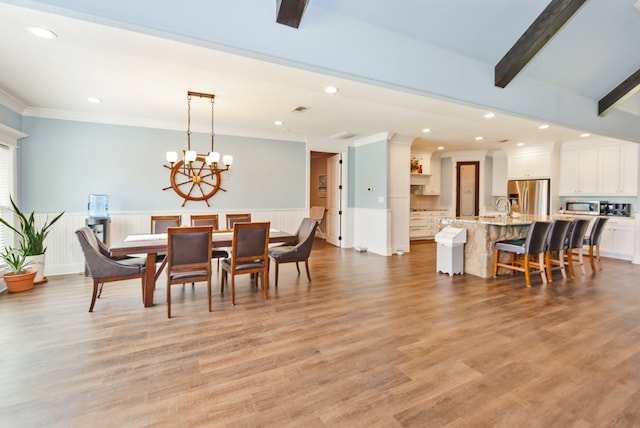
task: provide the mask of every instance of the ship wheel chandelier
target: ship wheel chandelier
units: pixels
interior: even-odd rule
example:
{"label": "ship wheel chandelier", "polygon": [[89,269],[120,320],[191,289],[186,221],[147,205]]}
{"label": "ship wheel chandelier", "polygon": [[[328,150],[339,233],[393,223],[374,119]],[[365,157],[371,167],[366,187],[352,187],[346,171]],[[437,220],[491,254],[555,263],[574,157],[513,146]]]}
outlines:
{"label": "ship wheel chandelier", "polygon": [[[178,195],[184,199],[183,206],[189,201],[203,201],[210,207],[208,200],[220,190],[227,192],[221,185],[221,173],[229,170],[233,160],[232,156],[226,155],[222,157],[223,168],[219,166],[220,154],[214,151],[214,107],[215,95],[203,93],[187,91],[188,111],[187,142],[187,149],[183,151],[183,158],[178,161],[178,152],[170,151],[166,153],[167,164],[162,165],[170,171],[170,186],[163,188],[163,190],[173,189]],[[210,99],[211,105],[211,148],[209,154],[199,154],[191,148],[191,100],[193,96]]]}

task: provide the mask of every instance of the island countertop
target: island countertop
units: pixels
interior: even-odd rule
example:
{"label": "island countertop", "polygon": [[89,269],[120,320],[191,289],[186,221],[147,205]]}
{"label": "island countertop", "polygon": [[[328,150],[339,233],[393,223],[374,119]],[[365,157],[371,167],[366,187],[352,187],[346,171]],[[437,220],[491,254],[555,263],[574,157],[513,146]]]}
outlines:
{"label": "island countertop", "polygon": [[466,229],[467,238],[464,250],[464,273],[475,275],[484,278],[492,277],[494,252],[493,247],[495,242],[499,240],[525,238],[531,224],[535,221],[552,221],[552,216],[545,216],[523,215],[510,217],[503,215],[451,217],[442,220],[442,223],[454,227]]}

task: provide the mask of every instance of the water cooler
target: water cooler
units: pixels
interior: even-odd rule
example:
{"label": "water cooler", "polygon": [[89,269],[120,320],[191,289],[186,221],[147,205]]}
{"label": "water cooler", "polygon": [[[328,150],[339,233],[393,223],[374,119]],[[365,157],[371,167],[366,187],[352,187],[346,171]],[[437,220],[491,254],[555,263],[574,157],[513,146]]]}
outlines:
{"label": "water cooler", "polygon": [[[85,221],[86,226],[90,228],[96,236],[98,240],[108,246],[109,244],[109,226],[110,222],[108,205],[109,201],[109,195],[91,194],[88,200],[88,216]],[[85,276],[90,275],[87,268],[85,265]]]}

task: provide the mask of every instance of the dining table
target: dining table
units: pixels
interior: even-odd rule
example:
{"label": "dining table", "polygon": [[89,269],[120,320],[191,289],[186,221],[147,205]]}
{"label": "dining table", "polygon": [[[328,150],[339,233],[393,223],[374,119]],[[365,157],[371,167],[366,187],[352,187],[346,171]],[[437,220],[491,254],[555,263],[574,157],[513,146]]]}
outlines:
{"label": "dining table", "polygon": [[[141,254],[146,254],[146,266],[145,277],[142,286],[142,299],[144,307],[151,307],[154,303],[153,296],[156,282],[164,267],[164,261],[157,270],[156,267],[159,254],[166,254],[168,246],[168,240],[166,232],[157,234],[135,234],[129,235],[109,247],[110,254],[114,257],[120,257]],[[227,248],[232,246],[233,240],[233,230],[214,230],[212,234],[212,240],[213,248]],[[295,235],[270,227],[269,238],[269,244],[288,242],[295,240]]]}

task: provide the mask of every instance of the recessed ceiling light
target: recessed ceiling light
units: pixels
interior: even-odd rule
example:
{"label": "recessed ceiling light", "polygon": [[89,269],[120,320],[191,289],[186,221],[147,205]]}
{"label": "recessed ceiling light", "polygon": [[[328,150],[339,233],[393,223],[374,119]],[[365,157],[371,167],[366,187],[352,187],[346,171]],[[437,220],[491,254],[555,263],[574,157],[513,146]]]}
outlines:
{"label": "recessed ceiling light", "polygon": [[334,94],[338,92],[340,90],[336,87],[332,86],[326,86],[324,89],[325,93],[330,94]]}
{"label": "recessed ceiling light", "polygon": [[483,140],[483,137],[482,136],[479,136],[475,137],[476,142],[477,141],[479,141]]}
{"label": "recessed ceiling light", "polygon": [[33,34],[39,37],[47,39],[53,39],[57,37],[57,34],[50,30],[40,27],[27,27],[27,30]]}
{"label": "recessed ceiling light", "polygon": [[97,104],[102,102],[102,100],[98,98],[94,97],[90,97],[86,100],[88,100],[88,102]]}
{"label": "recessed ceiling light", "polygon": [[282,126],[284,123],[283,121],[279,120],[275,120],[274,123],[274,125],[278,126]]}
{"label": "recessed ceiling light", "polygon": [[580,136],[583,138],[589,137],[592,135],[589,133],[582,133]]}
{"label": "recessed ceiling light", "polygon": [[548,129],[550,126],[547,124],[543,124],[539,126],[538,129],[545,130],[543,129]]}
{"label": "recessed ceiling light", "polygon": [[429,128],[424,128],[423,130],[422,128],[422,133],[427,133],[431,132],[431,129]]}
{"label": "recessed ceiling light", "polygon": [[520,142],[516,144],[518,145],[516,146],[523,146],[526,144],[522,142]]}
{"label": "recessed ceiling light", "polygon": [[445,147],[444,146],[440,146],[436,149],[439,150],[444,150]]}
{"label": "recessed ceiling light", "polygon": [[484,118],[489,119],[494,118],[496,114],[492,112],[489,112],[484,115]]}

